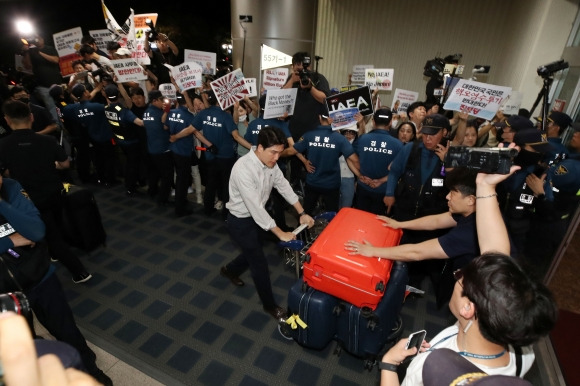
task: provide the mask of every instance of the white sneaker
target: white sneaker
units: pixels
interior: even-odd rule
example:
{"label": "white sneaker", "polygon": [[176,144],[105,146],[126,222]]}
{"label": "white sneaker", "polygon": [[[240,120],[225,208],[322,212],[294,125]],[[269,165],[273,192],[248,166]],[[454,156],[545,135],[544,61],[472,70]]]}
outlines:
{"label": "white sneaker", "polygon": [[223,206],[223,202],[221,201],[217,201],[214,206],[214,208],[218,210],[222,210]]}
{"label": "white sneaker", "polygon": [[190,186],[188,189],[188,194],[194,193],[194,189]]}
{"label": "white sneaker", "polygon": [[172,189],[171,194],[172,197],[176,196],[175,195],[175,189]]}
{"label": "white sneaker", "polygon": [[197,195],[196,199],[196,203],[199,204],[203,204],[203,199],[202,195]]}

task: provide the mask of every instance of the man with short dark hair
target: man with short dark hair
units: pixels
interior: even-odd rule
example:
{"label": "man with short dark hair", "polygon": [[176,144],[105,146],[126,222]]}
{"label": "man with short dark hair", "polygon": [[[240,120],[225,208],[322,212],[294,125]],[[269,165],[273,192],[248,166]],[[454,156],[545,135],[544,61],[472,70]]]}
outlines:
{"label": "man with short dark hair", "polygon": [[58,127],[56,123],[48,111],[48,110],[41,106],[31,103],[30,102],[28,92],[23,87],[15,86],[10,90],[10,94],[13,100],[18,100],[28,105],[33,115],[33,120],[31,129],[35,132],[39,134],[49,135],[50,134],[54,135]]}
{"label": "man with short dark hair", "polygon": [[417,101],[409,105],[407,109],[407,116],[410,122],[414,125],[416,129],[417,137],[419,139],[421,138],[422,130],[422,124],[426,117],[426,107],[425,102]]}
{"label": "man with short dark hair", "polygon": [[239,277],[245,270],[250,269],[254,283],[264,309],[277,320],[283,319],[285,315],[285,310],[276,304],[272,291],[269,274],[267,260],[262,249],[261,230],[270,231],[282,241],[294,240],[296,236],[290,232],[284,232],[269,215],[264,207],[273,187],[296,209],[300,217],[300,224],[314,225],[314,220],[304,210],[296,195],[278,167],[277,162],[287,143],[285,135],[279,128],[267,126],[260,130],[257,147],[252,147],[251,151],[237,161],[234,165],[229,183],[230,196],[225,208],[229,209],[227,225],[232,239],[243,250],[232,262],[221,268],[220,274],[229,279],[235,286],[243,286],[244,282]]}
{"label": "man with short dark hair", "polygon": [[550,144],[554,147],[554,149],[546,153],[545,161],[548,163],[555,160],[558,157],[563,158],[569,152],[562,142],[561,136],[572,123],[570,116],[562,112],[552,111],[548,117],[546,129],[547,139]]}

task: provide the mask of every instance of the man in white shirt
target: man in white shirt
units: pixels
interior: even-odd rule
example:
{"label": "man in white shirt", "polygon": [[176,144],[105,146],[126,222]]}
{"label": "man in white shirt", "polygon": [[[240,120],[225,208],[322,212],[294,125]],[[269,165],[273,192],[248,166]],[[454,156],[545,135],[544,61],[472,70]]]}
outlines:
{"label": "man in white shirt", "polygon": [[275,303],[270,280],[267,260],[262,249],[261,230],[270,231],[283,241],[289,241],[297,237],[291,232],[285,232],[278,226],[265,209],[265,205],[270,195],[272,188],[276,188],[283,198],[297,210],[301,224],[307,224],[310,228],[314,223],[312,217],[305,213],[295,193],[276,163],[287,144],[286,136],[279,128],[267,126],[261,129],[258,138],[258,147],[252,147],[251,151],[236,162],[232,170],[229,182],[229,200],[226,206],[229,212],[227,218],[227,226],[233,240],[241,249],[241,253],[232,261],[220,270],[221,275],[228,278],[235,286],[243,286],[244,282],[238,277],[249,268],[257,291],[265,310],[277,320],[283,319],[286,311]]}

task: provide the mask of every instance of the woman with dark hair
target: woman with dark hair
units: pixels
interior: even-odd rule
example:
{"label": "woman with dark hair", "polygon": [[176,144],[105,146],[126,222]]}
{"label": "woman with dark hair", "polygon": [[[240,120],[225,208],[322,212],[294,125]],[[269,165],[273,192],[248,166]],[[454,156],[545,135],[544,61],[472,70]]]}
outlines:
{"label": "woman with dark hair", "polygon": [[[477,177],[476,193],[478,242],[482,255],[460,270],[454,272],[456,282],[449,307],[458,322],[441,332],[428,343],[423,342],[420,352],[409,365],[403,385],[423,385],[422,370],[425,360],[431,351],[441,348],[447,348],[457,352],[488,374],[515,375],[522,377],[532,367],[534,356],[531,345],[554,328],[557,314],[557,308],[550,292],[545,286],[532,278],[509,256],[510,246],[508,235],[498,206],[495,186],[510,175],[488,175],[480,173]],[[398,385],[397,366],[408,357],[417,353],[416,347],[405,349],[407,339],[402,339],[384,355],[380,364],[381,371],[381,385]],[[514,165],[511,174],[520,168]]]}
{"label": "woman with dark hair", "polygon": [[396,137],[404,144],[415,141],[416,139],[416,130],[415,125],[407,121],[408,122],[403,122],[399,124],[396,130]]}

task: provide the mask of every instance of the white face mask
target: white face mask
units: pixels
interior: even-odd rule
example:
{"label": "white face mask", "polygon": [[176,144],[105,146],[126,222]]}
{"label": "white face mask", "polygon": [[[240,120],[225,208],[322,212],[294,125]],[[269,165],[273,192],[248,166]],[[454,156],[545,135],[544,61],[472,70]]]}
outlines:
{"label": "white face mask", "polygon": [[398,120],[392,120],[391,122],[391,126],[392,128],[396,128],[398,124]]}
{"label": "white face mask", "polygon": [[245,122],[247,118],[247,114],[243,114],[245,115],[240,115],[239,118],[239,122]]}

